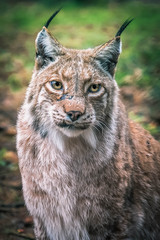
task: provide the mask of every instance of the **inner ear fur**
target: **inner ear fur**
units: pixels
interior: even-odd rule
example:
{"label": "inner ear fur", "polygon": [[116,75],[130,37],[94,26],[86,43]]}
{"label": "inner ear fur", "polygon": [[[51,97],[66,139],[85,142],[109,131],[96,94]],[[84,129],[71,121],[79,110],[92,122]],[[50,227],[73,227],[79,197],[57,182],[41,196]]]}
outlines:
{"label": "inner ear fur", "polygon": [[115,71],[115,69],[116,65],[118,61],[118,58],[121,52],[121,41],[119,36],[102,45],[98,48],[96,50],[94,58],[99,65],[102,70],[109,73],[113,78]]}

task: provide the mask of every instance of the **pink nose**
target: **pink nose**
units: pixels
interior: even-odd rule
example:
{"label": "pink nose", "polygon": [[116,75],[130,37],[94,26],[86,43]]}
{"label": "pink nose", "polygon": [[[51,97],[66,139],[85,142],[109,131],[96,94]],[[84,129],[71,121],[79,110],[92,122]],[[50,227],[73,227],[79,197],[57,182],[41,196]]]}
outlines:
{"label": "pink nose", "polygon": [[71,120],[74,121],[78,120],[78,118],[83,114],[79,111],[68,111],[70,112],[66,112],[66,113]]}

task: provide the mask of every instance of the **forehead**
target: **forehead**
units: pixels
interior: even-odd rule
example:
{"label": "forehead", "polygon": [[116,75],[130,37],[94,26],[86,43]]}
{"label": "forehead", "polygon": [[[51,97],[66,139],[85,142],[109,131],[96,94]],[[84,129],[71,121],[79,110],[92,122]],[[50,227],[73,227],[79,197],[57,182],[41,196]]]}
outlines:
{"label": "forehead", "polygon": [[50,72],[50,76],[52,76],[56,78],[56,76],[66,81],[77,78],[80,80],[90,79],[93,75],[95,71],[94,67],[92,65],[92,60],[93,62],[91,55],[86,51],[74,51],[73,49],[73,52],[70,52],[59,58],[58,62],[55,64],[50,65],[48,69]]}

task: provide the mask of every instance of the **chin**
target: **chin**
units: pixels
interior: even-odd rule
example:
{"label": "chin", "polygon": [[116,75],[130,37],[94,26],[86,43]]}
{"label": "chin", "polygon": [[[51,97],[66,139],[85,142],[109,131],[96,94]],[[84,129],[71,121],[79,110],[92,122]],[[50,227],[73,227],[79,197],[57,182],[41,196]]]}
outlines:
{"label": "chin", "polygon": [[73,138],[77,137],[84,133],[85,130],[79,129],[74,129],[60,128],[60,130],[64,135],[68,137]]}
{"label": "chin", "polygon": [[90,146],[91,147],[95,149],[96,148],[96,144],[97,140],[96,136],[92,128],[90,127],[83,129],[78,129],[74,128],[72,129],[61,127],[56,126],[56,128],[54,127],[52,131],[50,131],[49,137],[52,142],[53,140],[54,145],[62,152],[66,150],[68,145],[67,144],[69,141],[66,140],[72,139],[74,143],[74,138],[79,138],[84,144],[84,142]]}

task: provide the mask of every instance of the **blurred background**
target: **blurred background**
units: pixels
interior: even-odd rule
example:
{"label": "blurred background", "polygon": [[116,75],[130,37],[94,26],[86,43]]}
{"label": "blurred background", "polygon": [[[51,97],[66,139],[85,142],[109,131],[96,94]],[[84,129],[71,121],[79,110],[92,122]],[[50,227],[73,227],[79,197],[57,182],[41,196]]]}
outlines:
{"label": "blurred background", "polygon": [[0,2],[0,112],[0,239],[5,240],[28,239],[34,239],[32,228],[32,220],[25,209],[21,189],[22,189],[15,144],[17,111],[22,103],[24,98],[26,88],[30,80],[34,64],[35,53],[34,42],[37,34],[53,12],[63,5],[63,8],[56,18],[54,19],[49,28],[52,33],[61,43],[67,47],[76,48],[83,48],[94,47],[103,43],[113,38],[118,29],[125,20],[130,17],[135,19],[122,34],[123,50],[117,68],[116,78],[121,90],[121,95],[127,109],[130,118],[138,122],[145,128],[158,140],[160,140],[160,81],[159,77],[160,71],[160,32],[159,28],[160,20],[160,5],[159,1],[147,0],[140,1],[126,0],[80,0],[62,1],[46,0],[27,0],[19,1],[11,0]]}

